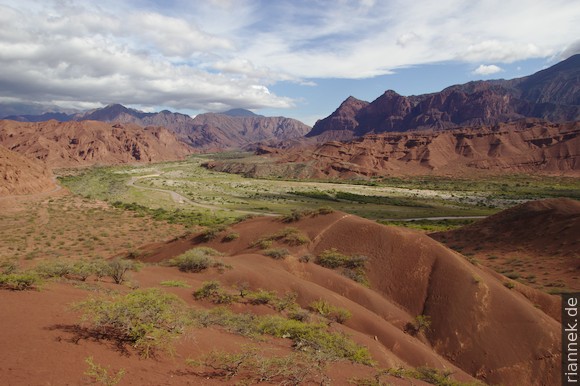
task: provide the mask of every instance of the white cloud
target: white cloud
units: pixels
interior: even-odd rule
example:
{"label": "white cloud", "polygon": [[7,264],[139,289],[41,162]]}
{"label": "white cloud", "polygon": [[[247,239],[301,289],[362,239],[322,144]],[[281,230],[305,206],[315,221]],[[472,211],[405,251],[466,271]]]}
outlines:
{"label": "white cloud", "polygon": [[447,61],[458,61],[473,64],[492,63],[496,65],[482,65],[473,72],[479,75],[488,75],[501,71],[501,64],[532,58],[549,57],[578,52],[580,25],[574,16],[580,14],[580,2],[573,0],[488,0],[473,2],[461,0],[417,0],[413,2],[361,0],[339,0],[328,6],[328,2],[303,0],[280,2],[260,0],[171,0],[172,7],[160,2],[141,0],[127,1],[101,0],[97,3],[86,0],[0,0],[0,87],[5,97],[31,102],[85,103],[90,104],[116,102],[143,106],[162,105],[176,109],[207,110],[225,107],[280,108],[293,106],[296,101],[276,95],[272,86],[281,81],[292,81],[300,85],[314,85],[312,78],[363,78],[386,74],[403,67]]}
{"label": "white cloud", "polygon": [[503,71],[502,68],[501,68],[496,65],[486,65],[482,64],[472,72],[473,74],[486,76],[489,75],[497,73]]}

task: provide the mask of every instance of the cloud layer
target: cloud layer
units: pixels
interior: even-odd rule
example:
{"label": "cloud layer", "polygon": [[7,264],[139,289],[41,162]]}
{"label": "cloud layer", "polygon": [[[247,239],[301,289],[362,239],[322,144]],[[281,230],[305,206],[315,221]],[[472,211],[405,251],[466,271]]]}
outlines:
{"label": "cloud layer", "polygon": [[[502,64],[531,58],[550,57],[577,50],[580,25],[573,17],[580,14],[580,2],[569,0],[538,1],[502,0],[471,1],[443,0],[436,2],[421,0],[412,2],[359,0],[321,1],[217,0],[201,1],[171,0],[160,2],[145,0],[91,2],[87,0],[0,0],[0,83],[1,97],[16,103],[23,102],[46,103],[61,106],[87,105],[114,102],[143,106],[165,106],[179,110],[222,110],[232,107],[259,108],[286,108],[295,105],[292,99],[271,93],[268,88],[279,81],[290,81],[313,86],[312,78],[363,78],[387,74],[401,67],[447,61]],[[487,76],[502,70],[498,65],[480,65],[473,73]]]}

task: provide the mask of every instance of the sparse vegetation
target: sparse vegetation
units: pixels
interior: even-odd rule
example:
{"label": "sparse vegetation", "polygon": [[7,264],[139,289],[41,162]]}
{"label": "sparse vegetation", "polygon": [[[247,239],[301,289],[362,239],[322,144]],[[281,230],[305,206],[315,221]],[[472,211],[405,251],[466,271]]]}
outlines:
{"label": "sparse vegetation", "polygon": [[215,325],[220,326],[231,332],[250,337],[254,337],[266,334],[281,338],[292,339],[294,350],[310,353],[322,353],[328,360],[339,359],[345,359],[355,362],[369,365],[373,363],[371,359],[370,354],[366,348],[358,345],[345,335],[337,332],[330,332],[326,330],[326,324],[320,323],[308,323],[275,315],[259,316],[252,314],[236,314],[224,308],[217,308],[207,311],[194,311],[193,316],[198,323],[204,327]]}
{"label": "sparse vegetation", "polygon": [[363,285],[367,286],[370,285],[366,276],[365,267],[368,257],[361,255],[353,255],[349,256],[339,252],[334,248],[324,251],[315,258],[315,263],[327,268],[334,269],[341,269],[341,273],[345,276]]}
{"label": "sparse vegetation", "polygon": [[299,385],[313,382],[324,384],[327,378],[324,372],[327,361],[299,353],[294,353],[288,356],[280,357],[275,356],[269,357],[260,354],[260,350],[256,347],[245,347],[241,353],[231,353],[214,350],[196,360],[187,360],[188,364],[202,372],[198,374],[208,378],[220,378],[226,380],[237,379],[239,384],[264,383],[286,385]]}
{"label": "sparse vegetation", "polygon": [[342,324],[346,322],[352,315],[350,311],[346,309],[339,307],[334,306],[329,303],[326,300],[320,299],[310,303],[309,308],[324,317],[332,321]]}
{"label": "sparse vegetation", "polygon": [[110,368],[106,368],[94,362],[93,357],[89,357],[84,360],[88,366],[88,368],[85,372],[85,374],[95,381],[105,386],[115,386],[121,381],[125,374],[125,370],[121,369],[113,373]]}
{"label": "sparse vegetation", "polygon": [[184,288],[190,288],[190,286],[186,283],[182,281],[178,280],[168,280],[160,282],[160,285],[167,287]]}
{"label": "sparse vegetation", "polygon": [[398,368],[382,369],[377,370],[373,377],[363,378],[354,378],[350,380],[350,383],[358,386],[386,386],[390,384],[384,378],[387,376],[392,376],[397,378],[421,380],[421,381],[438,386],[483,386],[483,384],[479,382],[473,382],[467,383],[457,381],[451,378],[452,372],[439,370],[434,368],[424,367],[419,367],[415,369]]}
{"label": "sparse vegetation", "polygon": [[205,247],[198,247],[187,251],[184,253],[169,261],[169,265],[178,267],[179,270],[185,272],[192,272],[196,273],[201,272],[211,267],[218,265],[218,263],[213,257],[224,255],[219,252],[211,248]]}
{"label": "sparse vegetation", "polygon": [[183,333],[190,320],[187,315],[186,309],[183,301],[174,295],[153,288],[151,289],[136,290],[124,296],[118,295],[110,298],[96,297],[76,304],[75,308],[83,311],[83,321],[88,323],[93,330],[100,335],[121,343],[129,343],[134,347],[145,357],[150,357],[159,349],[170,350],[172,340],[178,335]]}
{"label": "sparse vegetation", "polygon": [[292,227],[286,227],[274,234],[262,237],[249,245],[252,247],[257,247],[261,249],[265,249],[271,247],[274,241],[282,242],[291,246],[297,246],[309,243],[310,239],[303,233],[299,229]]}
{"label": "sparse vegetation", "polygon": [[285,248],[273,248],[265,250],[262,253],[266,256],[268,256],[276,260],[283,259],[290,254],[289,250]]}

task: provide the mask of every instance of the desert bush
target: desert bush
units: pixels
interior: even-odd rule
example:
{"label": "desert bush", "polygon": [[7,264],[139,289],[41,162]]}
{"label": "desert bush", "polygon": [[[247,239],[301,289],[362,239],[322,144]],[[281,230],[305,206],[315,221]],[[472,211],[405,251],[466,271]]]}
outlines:
{"label": "desert bush", "polygon": [[100,365],[95,363],[92,356],[85,359],[85,361],[89,367],[84,374],[96,381],[105,386],[114,386],[118,384],[121,380],[125,374],[125,370],[121,369],[115,373],[110,373],[110,368],[105,368]]}
{"label": "desert bush", "polygon": [[311,261],[313,257],[311,254],[307,254],[299,257],[299,261],[303,263],[307,263]]}
{"label": "desert bush", "polygon": [[208,378],[222,378],[227,381],[235,377],[239,380],[238,384],[244,384],[263,383],[284,385],[317,384],[327,384],[328,379],[324,373],[326,366],[326,361],[317,359],[300,353],[295,353],[282,357],[267,357],[260,354],[260,350],[255,347],[244,347],[241,353],[230,353],[222,351],[213,351],[196,360],[187,360],[187,364],[196,368],[203,369],[202,375]]}
{"label": "desert bush", "polygon": [[63,278],[70,274],[72,270],[72,262],[67,260],[61,259],[50,259],[52,260],[47,260],[40,263],[35,267],[35,271],[40,277],[48,279],[49,278]]}
{"label": "desert bush", "polygon": [[0,288],[5,289],[17,291],[27,290],[34,289],[38,288],[41,282],[40,278],[33,272],[12,272],[7,274],[0,274]]}
{"label": "desert bush", "polygon": [[273,248],[265,250],[262,253],[266,256],[268,256],[276,260],[283,259],[290,254],[289,250],[285,248]]}
{"label": "desert bush", "polygon": [[366,276],[365,267],[368,257],[361,255],[353,255],[349,256],[339,252],[334,248],[321,252],[316,258],[315,263],[324,267],[332,269],[337,269],[342,268],[341,273],[346,277],[366,286],[370,285]]}
{"label": "desert bush", "polygon": [[327,206],[324,206],[317,209],[317,214],[321,215],[325,215],[330,214],[335,212],[335,210],[331,207]]}
{"label": "desert bush", "polygon": [[154,354],[157,349],[164,349],[169,350],[172,340],[178,335],[183,333],[190,320],[187,315],[185,303],[175,295],[166,293],[158,289],[150,289],[136,290],[124,296],[118,295],[111,298],[93,298],[76,304],[75,308],[83,311],[83,321],[88,322],[93,330],[101,335],[118,341],[122,343],[130,343],[145,357],[149,357]]}
{"label": "desert bush", "polygon": [[294,349],[310,353],[317,353],[323,356],[328,360],[345,359],[358,363],[371,365],[372,361],[368,349],[356,344],[347,336],[341,333],[326,331],[326,324],[320,323],[308,323],[293,319],[288,319],[278,315],[260,316],[252,314],[237,314],[227,309],[219,307],[208,311],[198,310],[192,312],[192,317],[200,326],[205,327],[216,325],[224,327],[227,331],[245,336],[254,337],[265,334],[292,340]]}
{"label": "desert bush", "polygon": [[282,222],[288,223],[292,222],[296,222],[298,221],[305,216],[305,214],[302,210],[292,209],[290,214],[288,214],[282,217]]}
{"label": "desert bush", "polygon": [[10,274],[17,271],[18,267],[18,263],[16,259],[3,258],[1,259],[0,260],[0,275],[9,274]]}
{"label": "desert bush", "polygon": [[208,281],[203,283],[201,287],[193,292],[193,296],[196,300],[207,299],[211,300],[214,304],[230,304],[234,302],[235,296],[226,292],[221,288],[221,284],[217,281]]}
{"label": "desert bush", "polygon": [[332,305],[325,300],[320,299],[310,303],[309,308],[324,317],[332,321],[342,324],[351,318],[352,314],[346,309]]}
{"label": "desert bush", "polygon": [[190,286],[186,283],[182,281],[178,280],[166,280],[168,281],[164,281],[160,282],[160,285],[167,287],[184,288],[189,288]]}
{"label": "desert bush", "polygon": [[483,384],[477,381],[467,383],[456,381],[449,377],[453,374],[448,371],[442,371],[437,369],[426,367],[419,367],[415,369],[411,368],[410,369],[400,368],[378,369],[373,377],[361,378],[354,378],[348,381],[357,386],[385,386],[391,384],[382,377],[393,376],[397,378],[408,379],[415,379],[423,381],[427,383],[439,386],[483,386]]}
{"label": "desert bush", "polygon": [[219,235],[220,234],[227,229],[227,225],[223,225],[219,224],[221,225],[212,225],[202,232],[201,237],[204,241],[210,241],[216,239]]}
{"label": "desert bush", "polygon": [[504,282],[503,284],[506,288],[511,289],[515,288],[515,284],[513,282],[509,281],[508,282]]}
{"label": "desert bush", "polygon": [[276,298],[274,305],[274,307],[279,313],[286,310],[290,311],[295,310],[300,308],[296,301],[298,294],[294,292],[288,292],[284,296],[280,298]]}
{"label": "desert bush", "polygon": [[230,232],[223,237],[223,241],[228,242],[238,239],[240,237],[239,233],[235,232]]}
{"label": "desert bush", "polygon": [[277,300],[277,296],[275,292],[259,289],[258,291],[252,292],[248,292],[245,298],[246,298],[249,303],[253,305],[261,305],[272,304]]}
{"label": "desert bush", "polygon": [[184,253],[169,261],[169,265],[178,267],[179,270],[185,272],[201,272],[211,267],[219,267],[220,266],[225,267],[222,263],[215,260],[214,257],[224,255],[219,252],[211,248],[205,247],[198,247],[187,251]]}
{"label": "desert bush", "polygon": [[407,325],[406,329],[409,332],[413,335],[416,335],[417,333],[424,332],[430,330],[431,324],[431,318],[427,315],[417,315],[414,320],[413,323]]}
{"label": "desert bush", "polygon": [[266,236],[262,237],[255,241],[250,244],[251,247],[257,247],[261,249],[265,249],[271,247],[274,241],[279,241],[287,244],[291,246],[297,246],[309,243],[310,239],[303,233],[299,229],[292,227],[286,227],[281,230],[273,234]]}
{"label": "desert bush", "polygon": [[258,331],[280,338],[287,338],[293,340],[293,347],[297,350],[309,352],[318,352],[322,353],[329,359],[346,359],[358,363],[370,365],[372,362],[369,351],[364,347],[358,345],[345,335],[341,333],[330,332],[326,331],[324,324],[314,323],[306,323],[291,319],[287,319],[279,316],[264,316],[259,319]]}
{"label": "desert bush", "polygon": [[141,265],[135,261],[123,259],[113,259],[108,262],[107,276],[111,277],[116,284],[121,284],[127,279],[127,275],[129,271],[138,271],[141,267]]}

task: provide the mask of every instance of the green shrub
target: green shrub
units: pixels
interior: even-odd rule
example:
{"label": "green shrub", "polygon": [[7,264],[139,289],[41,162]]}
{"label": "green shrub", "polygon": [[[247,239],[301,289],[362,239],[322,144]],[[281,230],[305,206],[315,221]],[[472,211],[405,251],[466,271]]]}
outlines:
{"label": "green shrub", "polygon": [[39,277],[33,272],[24,272],[20,273],[16,272],[13,272],[8,274],[0,274],[0,288],[5,289],[17,291],[34,289],[38,288],[41,281]]}
{"label": "green shrub", "polygon": [[515,288],[515,284],[513,282],[509,281],[508,282],[504,282],[504,286],[509,289],[511,290],[511,289]]}
{"label": "green shrub", "polygon": [[265,249],[271,247],[274,241],[279,241],[287,244],[291,246],[297,246],[309,243],[310,239],[303,233],[299,229],[292,227],[286,227],[281,230],[275,233],[261,238],[257,240],[250,244],[251,247],[257,247],[261,249]]}
{"label": "green shrub", "polygon": [[141,265],[135,261],[123,259],[115,259],[108,261],[108,269],[107,276],[111,277],[116,284],[121,284],[127,279],[127,275],[129,271],[138,271],[141,267]]}
{"label": "green shrub", "polygon": [[283,259],[290,254],[289,250],[285,248],[272,248],[264,251],[263,250],[263,255],[268,256],[276,260]]}
{"label": "green shrub", "polygon": [[201,236],[204,241],[210,241],[216,239],[219,235],[221,233],[227,229],[227,225],[214,225],[209,227],[204,231],[202,232]]}
{"label": "green shrub", "polygon": [[228,242],[238,239],[240,237],[239,233],[234,232],[230,232],[223,237],[223,241]]}
{"label": "green shrub", "polygon": [[18,264],[16,259],[12,259],[4,258],[0,260],[0,274],[10,274],[14,272],[18,269]]}
{"label": "green shrub", "polygon": [[249,292],[245,297],[250,304],[255,305],[261,305],[272,304],[277,300],[277,296],[275,292],[263,290],[261,289],[254,292]]}
{"label": "green shrub", "polygon": [[61,259],[53,259],[51,260],[47,260],[40,263],[35,267],[35,271],[40,277],[45,278],[63,278],[70,274],[72,270],[72,262],[67,260]]}
{"label": "green shrub", "polygon": [[332,305],[325,300],[320,299],[310,303],[309,308],[324,317],[332,321],[342,324],[351,318],[352,314],[346,309]]}
{"label": "green shrub", "polygon": [[366,286],[370,285],[366,276],[365,267],[368,257],[361,255],[353,255],[349,256],[341,253],[334,248],[325,250],[316,257],[315,263],[327,268],[334,269],[342,268],[342,274],[347,277]]}
{"label": "green shrub", "polygon": [[95,363],[92,357],[87,357],[85,361],[89,368],[84,374],[90,377],[95,381],[105,386],[114,386],[118,384],[121,380],[125,374],[125,370],[121,369],[113,374],[109,374],[110,368],[105,368],[100,365]]}
{"label": "green shrub", "polygon": [[188,365],[202,369],[203,376],[210,378],[221,378],[225,380],[230,380],[235,377],[239,380],[235,384],[259,384],[263,383],[283,385],[328,384],[328,378],[324,373],[327,362],[301,353],[295,353],[282,357],[260,355],[261,350],[255,347],[244,347],[241,353],[230,353],[222,351],[212,351],[196,360],[185,361]]}
{"label": "green shrub", "polygon": [[304,212],[296,209],[293,209],[290,214],[288,214],[282,217],[281,221],[287,223],[299,221],[305,214]]}
{"label": "green shrub", "polygon": [[207,299],[211,300],[214,304],[230,304],[234,302],[235,296],[226,292],[221,288],[221,284],[217,281],[208,281],[203,283],[201,287],[193,292],[193,297],[197,300]]}
{"label": "green shrub", "polygon": [[237,314],[225,308],[218,307],[208,311],[198,310],[192,312],[192,318],[202,327],[207,327],[215,325],[223,327],[230,332],[249,337],[255,337],[266,334],[281,338],[292,339],[295,350],[313,353],[319,353],[329,360],[340,359],[346,359],[358,363],[370,365],[372,362],[369,351],[364,347],[358,345],[345,335],[341,333],[326,331],[326,324],[320,323],[308,323],[275,315],[263,316],[258,316],[254,314]]}
{"label": "green shrub", "polygon": [[189,250],[173,259],[169,260],[169,265],[178,267],[179,270],[185,272],[201,272],[215,265],[216,261],[212,257],[223,255],[212,248],[200,247]]}
{"label": "green shrub", "polygon": [[168,281],[164,281],[160,282],[160,285],[167,287],[184,288],[189,288],[190,286],[186,283],[182,281],[178,280],[166,280]]}
{"label": "green shrub", "polygon": [[104,298],[92,298],[86,301],[76,304],[76,308],[83,312],[83,321],[88,322],[95,331],[103,336],[116,340],[122,343],[129,343],[139,350],[144,357],[148,357],[154,354],[157,349],[170,349],[170,342],[178,335],[183,333],[190,320],[187,316],[185,303],[175,295],[166,293],[158,289],[150,289],[136,290],[124,296],[118,295],[108,299]]}

